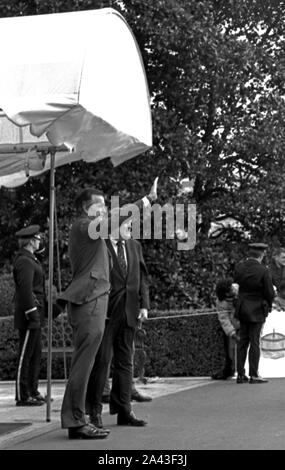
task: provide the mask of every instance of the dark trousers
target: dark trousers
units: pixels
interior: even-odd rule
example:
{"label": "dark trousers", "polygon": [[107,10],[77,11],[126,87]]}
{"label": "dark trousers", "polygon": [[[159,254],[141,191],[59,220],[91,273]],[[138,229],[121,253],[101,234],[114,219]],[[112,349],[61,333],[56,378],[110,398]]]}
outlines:
{"label": "dark trousers", "polygon": [[99,297],[93,301],[82,305],[69,304],[68,315],[73,331],[74,352],[73,353],[70,372],[64,395],[61,412],[61,418],[62,428],[67,428],[78,427],[87,424],[87,419],[85,409],[87,389],[90,375],[94,364],[96,355],[100,346],[104,331],[108,300],[108,294]]}
{"label": "dark trousers", "polygon": [[254,322],[240,322],[240,331],[239,329],[240,340],[237,346],[237,371],[239,375],[244,375],[244,367],[246,359],[248,347],[249,347],[249,353],[248,357],[249,365],[249,376],[257,376],[260,356],[260,336],[262,327],[264,323],[260,322],[252,323]]}
{"label": "dark trousers", "polygon": [[41,342],[41,328],[29,330],[25,329],[19,329],[19,352],[16,382],[16,401],[26,401],[28,397],[37,395],[38,389],[38,381],[40,369],[41,353],[42,349]]}
{"label": "dark trousers", "polygon": [[[110,362],[108,366],[107,376],[106,378],[104,387],[103,392],[103,396],[109,396],[111,392],[111,388],[109,379],[111,371],[114,369],[112,367],[113,351],[110,360]],[[134,378],[132,378],[132,393],[135,392],[136,392],[135,381],[134,383]],[[133,356],[134,358],[135,349],[135,345],[133,345],[134,350],[133,351]]]}
{"label": "dark trousers", "polygon": [[230,337],[225,334],[224,335],[224,341],[225,361],[224,369],[226,376],[230,376],[234,375],[235,371],[235,341]]}
{"label": "dark trousers", "polygon": [[135,332],[135,328],[127,326],[125,311],[122,309],[117,309],[112,316],[107,322],[102,342],[95,361],[88,387],[86,408],[92,413],[92,409],[99,411],[102,409],[102,396],[107,377],[108,377],[111,358],[113,352],[113,372],[112,385],[110,397],[110,413],[115,414],[119,412],[128,414],[131,410],[131,393],[133,373],[133,344]]}

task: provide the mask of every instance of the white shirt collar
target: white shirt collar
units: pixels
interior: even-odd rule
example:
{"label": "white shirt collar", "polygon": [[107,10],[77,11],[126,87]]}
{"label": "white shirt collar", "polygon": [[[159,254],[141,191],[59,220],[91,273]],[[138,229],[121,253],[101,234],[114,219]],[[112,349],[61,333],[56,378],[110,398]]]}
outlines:
{"label": "white shirt collar", "polygon": [[[117,244],[119,240],[120,239],[117,239],[113,238],[110,234],[110,237],[109,237],[111,241],[114,246],[117,246]],[[125,240],[123,239],[121,240],[123,245],[125,245]]]}

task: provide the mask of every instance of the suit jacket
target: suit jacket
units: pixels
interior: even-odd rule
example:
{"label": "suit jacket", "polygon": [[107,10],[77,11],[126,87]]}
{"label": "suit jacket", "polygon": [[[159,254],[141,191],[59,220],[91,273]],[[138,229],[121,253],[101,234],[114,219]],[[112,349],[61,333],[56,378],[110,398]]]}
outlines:
{"label": "suit jacket", "polygon": [[236,308],[236,316],[240,321],[247,322],[264,322],[268,314],[271,309],[274,296],[274,290],[269,270],[255,259],[250,258],[237,265],[234,276],[234,282],[239,283],[239,295]]}
{"label": "suit jacket", "polygon": [[[68,287],[59,297],[57,301],[61,307],[66,301],[79,305],[92,301],[101,295],[110,292],[110,284],[109,275],[111,266],[109,253],[107,248],[105,239],[100,238],[94,239],[90,238],[88,231],[89,225],[93,220],[84,213],[76,219],[71,229],[69,239],[69,255],[72,272],[72,281]],[[143,204],[142,199],[134,203],[140,208]],[[120,217],[120,223],[130,216]],[[108,220],[108,228],[110,229],[111,225],[110,221],[111,213]]]}
{"label": "suit jacket", "polygon": [[107,317],[115,316],[118,309],[124,309],[126,314],[127,324],[131,327],[136,327],[140,308],[149,308],[149,304],[148,275],[146,266],[143,257],[141,245],[138,241],[130,239],[125,241],[126,254],[127,258],[127,277],[124,276],[118,262],[117,255],[110,240],[107,240],[106,243],[113,261],[113,266],[110,274],[111,288],[109,297],[109,301]]}

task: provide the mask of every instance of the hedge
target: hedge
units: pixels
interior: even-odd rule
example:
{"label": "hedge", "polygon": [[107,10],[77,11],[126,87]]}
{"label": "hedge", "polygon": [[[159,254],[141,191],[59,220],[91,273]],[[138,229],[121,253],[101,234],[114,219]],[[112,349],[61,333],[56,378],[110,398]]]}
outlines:
{"label": "hedge", "polygon": [[[14,330],[13,321],[13,316],[2,318],[0,318],[0,380],[14,380],[16,375],[18,352],[18,333]],[[63,354],[57,355],[53,354],[52,361],[52,379],[64,379],[64,367]],[[47,376],[47,356],[43,354],[41,362],[40,379],[45,379]],[[70,364],[70,356],[67,355],[67,367],[69,370]],[[53,323],[59,325],[59,321],[55,320]],[[43,346],[45,346],[45,339],[43,342]],[[66,346],[69,346],[68,342]]]}
{"label": "hedge", "polygon": [[13,303],[14,289],[14,285],[13,276],[11,271],[5,271],[0,273],[0,297],[1,301],[0,306],[0,317],[3,317],[8,316],[13,314]]}
{"label": "hedge", "polygon": [[[216,315],[194,316],[188,315],[187,317],[151,320],[145,323],[143,327],[146,334],[144,345],[144,349],[146,353],[146,359],[144,365],[144,376],[149,377],[158,376],[162,377],[173,376],[209,376],[223,365],[223,345],[222,332]],[[0,380],[15,380],[17,361],[17,335],[13,328],[13,317],[3,319],[0,319],[1,330],[0,337],[0,351],[1,355],[0,368]],[[52,379],[64,379],[63,353],[53,354],[52,367]],[[40,379],[46,378],[46,355],[42,359]],[[135,375],[137,375],[141,365],[138,358],[138,350],[135,359]],[[67,356],[67,370],[70,366],[70,356]],[[161,312],[164,316],[167,312]]]}
{"label": "hedge", "polygon": [[148,376],[209,376],[223,366],[223,335],[216,315],[192,316],[190,315],[186,317],[155,320],[151,320],[145,323],[144,328],[146,333],[145,346],[146,357],[145,368],[145,375]]}
{"label": "hedge", "polygon": [[17,356],[17,345],[18,337],[17,333],[14,329],[13,324],[13,317],[8,317],[4,318],[0,318],[0,358],[1,356],[0,365],[0,380],[10,380],[14,379],[16,374]]}
{"label": "hedge", "polygon": [[[241,243],[231,242],[224,240],[204,240],[200,239],[194,250],[184,251],[178,251],[174,240],[141,240],[145,260],[149,274],[150,303],[152,308],[161,310],[212,307],[215,303],[215,287],[217,280],[221,277],[232,276],[235,263],[241,259],[243,247]],[[13,314],[12,300],[14,292],[14,284],[12,274],[5,268],[4,272],[0,273],[0,296],[2,300],[0,304],[0,317]],[[70,280],[70,267],[68,257],[61,265],[62,290],[66,288]],[[57,273],[55,268],[54,284],[56,284]],[[42,263],[47,264],[47,258]]]}

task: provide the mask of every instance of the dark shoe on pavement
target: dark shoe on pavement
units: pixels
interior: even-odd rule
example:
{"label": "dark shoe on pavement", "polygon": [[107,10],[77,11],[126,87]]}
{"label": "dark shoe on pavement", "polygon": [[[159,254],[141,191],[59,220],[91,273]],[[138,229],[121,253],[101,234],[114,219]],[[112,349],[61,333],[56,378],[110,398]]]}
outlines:
{"label": "dark shoe on pavement", "polygon": [[211,377],[212,380],[227,380],[228,376],[229,377],[231,376],[226,374],[227,373],[221,372],[216,372],[218,373],[214,373]]}
{"label": "dark shoe on pavement", "polygon": [[90,416],[90,420],[91,424],[93,424],[96,428],[101,429],[105,432],[109,434],[110,432],[111,431],[107,428],[106,428],[103,426],[102,417],[101,413],[92,413]]}
{"label": "dark shoe on pavement", "polygon": [[102,403],[109,403],[110,401],[110,395],[103,395],[102,398]]}
{"label": "dark shoe on pavement", "polygon": [[42,401],[40,401],[32,397],[30,397],[25,400],[20,400],[16,402],[16,406],[40,406],[44,404],[44,402]]}
{"label": "dark shoe on pavement", "polygon": [[144,395],[140,393],[136,390],[132,390],[131,395],[131,399],[132,401],[143,402],[147,402],[152,401],[152,397],[148,396],[149,395]]}
{"label": "dark shoe on pavement", "polygon": [[141,427],[146,425],[148,423],[147,422],[141,419],[138,419],[135,415],[133,411],[129,412],[131,413],[118,413],[117,422],[118,425],[127,425]]}
{"label": "dark shoe on pavement", "polygon": [[102,439],[106,438],[109,434],[109,433],[95,427],[91,424],[87,424],[80,427],[69,428],[68,431],[68,435],[69,439]]}
{"label": "dark shoe on pavement", "polygon": [[249,382],[249,378],[245,375],[238,375],[236,381],[236,383],[240,384],[244,383],[248,383]]}
{"label": "dark shoe on pavement", "polygon": [[[47,403],[47,396],[43,397],[45,396],[43,396],[39,393],[31,397],[37,400],[38,401],[42,401],[43,403]],[[53,399],[53,398],[51,398],[50,400],[52,403]]]}
{"label": "dark shoe on pavement", "polygon": [[259,376],[251,376],[249,382],[250,384],[254,384],[267,383],[268,381],[268,380],[263,378]]}

